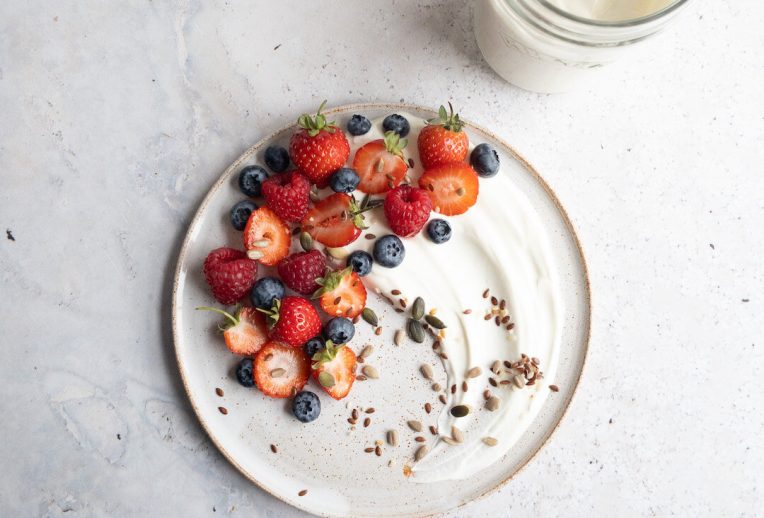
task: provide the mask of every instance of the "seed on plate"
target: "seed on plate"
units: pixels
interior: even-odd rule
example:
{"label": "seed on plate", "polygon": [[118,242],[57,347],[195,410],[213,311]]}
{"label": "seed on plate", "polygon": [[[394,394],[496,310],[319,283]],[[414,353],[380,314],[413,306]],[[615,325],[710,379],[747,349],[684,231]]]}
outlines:
{"label": "seed on plate", "polygon": [[301,497],[306,495],[308,491],[307,489],[304,489],[298,492],[298,496],[300,496]]}
{"label": "seed on plate", "polygon": [[277,446],[273,444],[270,445],[270,449],[273,453],[277,453],[278,451]]}
{"label": "seed on plate", "polygon": [[352,418],[348,418],[347,420],[349,424],[354,425],[357,423],[357,420]]}
{"label": "seed on plate", "polygon": [[355,379],[357,380],[355,381],[366,381],[367,379],[367,377],[363,375],[356,375]]}
{"label": "seed on plate", "polygon": [[300,244],[304,251],[309,251],[313,249],[313,240],[311,236],[308,232],[301,232],[299,240]]}
{"label": "seed on plate", "polygon": [[452,387],[451,385],[450,390],[451,394],[455,394],[456,390],[457,389],[456,384],[452,384]]}
{"label": "seed on plate", "polygon": [[415,441],[418,442],[424,442],[426,441],[425,437],[421,436],[417,436],[416,438],[415,436]]}
{"label": "seed on plate", "polygon": [[380,446],[378,444],[375,448],[375,455],[379,457],[380,456],[382,455],[382,451]]}
{"label": "seed on plate", "polygon": [[447,399],[444,394],[440,394],[438,399],[442,404],[446,404],[447,403]]}
{"label": "seed on plate", "polygon": [[515,386],[519,388],[523,388],[525,385],[524,377],[521,375],[516,375],[512,380]]}
{"label": "seed on plate", "polygon": [[492,317],[493,316],[489,313],[484,316],[484,320],[487,321],[491,319]]}
{"label": "seed on plate", "polygon": [[464,417],[470,413],[470,407],[467,405],[457,405],[452,407],[450,411],[451,415],[458,418]]}
{"label": "seed on plate", "polygon": [[500,405],[500,399],[494,396],[492,396],[487,400],[485,404],[485,408],[490,411],[494,411],[498,409]]}
{"label": "seed on plate", "polygon": [[509,323],[506,327],[507,330],[511,330],[515,327],[515,323]]}
{"label": "seed on plate", "polygon": [[433,315],[428,314],[423,317],[427,323],[434,328],[440,330],[446,328],[446,325],[437,317]]}
{"label": "seed on plate", "polygon": [[387,433],[387,443],[394,447],[398,445],[398,435],[396,430],[389,430]]}
{"label": "seed on plate", "polygon": [[421,373],[426,379],[431,380],[433,379],[433,372],[431,367],[427,364],[423,364],[420,368]]}
{"label": "seed on plate", "polygon": [[532,365],[538,366],[540,365],[540,361],[537,357],[533,357],[531,360],[531,362],[534,364]]}
{"label": "seed on plate", "polygon": [[463,314],[467,315],[472,313],[472,310],[470,309],[465,309],[463,312]]}
{"label": "seed on plate", "polygon": [[439,383],[434,383],[431,385],[431,389],[436,392],[440,391],[442,387],[441,386]]}
{"label": "seed on plate", "polygon": [[379,375],[378,370],[374,367],[370,365],[365,365],[362,369],[363,374],[367,376],[368,378],[373,379],[378,379]]}
{"label": "seed on plate", "polygon": [[399,298],[399,303],[401,307],[405,309],[407,306],[407,301],[405,298],[401,298],[400,300]]}
{"label": "seed on plate", "polygon": [[353,419],[357,419],[358,417],[358,411],[355,407],[352,411],[351,415]]}
{"label": "seed on plate", "polygon": [[363,426],[366,427],[368,427],[370,425],[371,419],[368,417],[366,417],[363,422]]}
{"label": "seed on plate", "polygon": [[464,441],[464,435],[462,431],[457,427],[456,426],[452,426],[451,431],[451,435],[454,440],[459,443],[463,443]]}
{"label": "seed on plate", "polygon": [[375,408],[374,407],[370,407],[365,410],[366,415],[367,414],[373,414],[375,412]]}
{"label": "seed on plate", "polygon": [[410,338],[414,341],[418,343],[423,343],[425,338],[424,333],[424,329],[419,321],[409,318],[407,325],[407,331]]}
{"label": "seed on plate", "polygon": [[479,376],[482,372],[481,368],[477,366],[472,368],[467,372],[467,377],[470,378],[474,378]]}
{"label": "seed on plate", "polygon": [[224,415],[227,415],[228,411],[226,408],[221,406],[222,407],[218,407],[219,412]]}
{"label": "seed on plate", "polygon": [[494,296],[491,297],[491,302],[493,306],[497,306],[498,304],[498,299]]}
{"label": "seed on plate", "polygon": [[369,453],[370,453],[374,452],[375,448],[373,447],[366,447],[365,449],[364,447],[364,452]]}
{"label": "seed on plate", "polygon": [[286,374],[286,370],[282,368],[278,368],[270,371],[270,374],[271,378],[279,378]]}
{"label": "seed on plate", "polygon": [[372,326],[375,327],[378,325],[378,318],[375,312],[369,307],[365,307],[362,312],[361,315],[364,320]]}
{"label": "seed on plate", "polygon": [[365,239],[370,240],[376,239],[376,235],[372,233],[368,233],[364,235]]}
{"label": "seed on plate", "polygon": [[487,389],[483,391],[483,396],[484,400],[488,400],[492,395],[491,391]]}
{"label": "seed on plate", "polygon": [[503,324],[507,324],[509,322],[510,318],[509,316],[505,316],[501,319],[501,323]]}
{"label": "seed on plate", "polygon": [[482,295],[484,299],[485,298],[488,298],[490,291],[489,289],[485,289]]}
{"label": "seed on plate", "polygon": [[404,332],[400,329],[397,329],[394,335],[394,343],[396,346],[400,346],[402,342]]}
{"label": "seed on plate", "polygon": [[425,310],[425,303],[421,297],[417,297],[414,301],[412,308],[411,314],[413,319],[419,320],[423,318]]}
{"label": "seed on plate", "polygon": [[490,437],[484,437],[482,440],[483,443],[491,447],[497,445],[498,441],[496,438]]}
{"label": "seed on plate", "polygon": [[220,397],[222,397],[224,396],[224,392],[223,389],[219,388],[216,388],[215,391],[216,395]]}
{"label": "seed on plate", "polygon": [[391,294],[395,296],[400,295],[401,293],[401,291],[397,289],[393,289],[392,291],[391,289]]}
{"label": "seed on plate", "polygon": [[426,404],[425,402],[424,408],[427,414],[428,414],[431,412],[432,408],[431,404],[428,401]]}
{"label": "seed on plate", "polygon": [[490,377],[488,381],[490,382],[488,383],[494,387],[497,387],[497,382],[494,378]]}
{"label": "seed on plate", "polygon": [[382,327],[380,326],[375,329],[375,335],[377,336],[381,335],[382,331]]}
{"label": "seed on plate", "polygon": [[461,387],[463,392],[467,392],[468,390],[468,385],[466,381],[463,381]]}
{"label": "seed on plate", "polygon": [[406,422],[410,429],[416,432],[420,432],[422,430],[422,426],[421,422],[414,420],[410,420]]}
{"label": "seed on plate", "polygon": [[437,435],[438,432],[436,427],[434,425],[430,425],[429,428],[430,433],[433,435]]}
{"label": "seed on plate", "polygon": [[494,320],[497,327],[501,325],[501,318],[498,316],[496,316]]}
{"label": "seed on plate", "polygon": [[374,349],[372,345],[366,345],[361,352],[359,356],[359,358],[364,358],[364,359],[371,355],[373,353]]}
{"label": "seed on plate", "polygon": [[421,445],[416,451],[414,457],[416,461],[420,460],[428,453],[429,449],[426,445]]}
{"label": "seed on plate", "polygon": [[458,442],[453,439],[454,438],[447,436],[442,437],[442,439],[445,443],[453,446],[458,444]]}
{"label": "seed on plate", "polygon": [[553,392],[557,392],[559,391],[559,387],[556,385],[549,385],[549,389]]}

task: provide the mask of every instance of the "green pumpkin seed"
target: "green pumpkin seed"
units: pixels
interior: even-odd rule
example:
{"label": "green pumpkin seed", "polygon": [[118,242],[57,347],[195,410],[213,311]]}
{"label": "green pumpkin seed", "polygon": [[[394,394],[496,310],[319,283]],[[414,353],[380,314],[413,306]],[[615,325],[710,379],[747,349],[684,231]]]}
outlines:
{"label": "green pumpkin seed", "polygon": [[378,324],[378,318],[374,311],[370,307],[365,307],[362,312],[361,316],[362,316],[363,320],[370,324],[371,326],[376,327]]}
{"label": "green pumpkin seed", "polygon": [[445,329],[446,326],[440,319],[433,315],[428,314],[424,316],[425,321],[431,326],[436,329]]}
{"label": "green pumpkin seed", "polygon": [[425,303],[421,297],[417,297],[414,301],[412,308],[412,318],[416,320],[420,320],[423,318],[425,310]]}
{"label": "green pumpkin seed", "polygon": [[308,232],[302,232],[300,235],[300,244],[304,251],[309,251],[313,249],[313,240],[311,236]]}
{"label": "green pumpkin seed", "polygon": [[414,341],[418,343],[424,343],[425,333],[424,329],[422,325],[419,321],[413,319],[409,319],[407,325],[407,331],[410,338]]}
{"label": "green pumpkin seed", "polygon": [[331,387],[335,385],[335,380],[333,376],[328,372],[324,371],[319,373],[318,380],[321,385],[325,387]]}
{"label": "green pumpkin seed", "polygon": [[459,418],[467,416],[470,412],[469,406],[465,405],[457,405],[452,407],[450,411],[451,415],[455,417]]}

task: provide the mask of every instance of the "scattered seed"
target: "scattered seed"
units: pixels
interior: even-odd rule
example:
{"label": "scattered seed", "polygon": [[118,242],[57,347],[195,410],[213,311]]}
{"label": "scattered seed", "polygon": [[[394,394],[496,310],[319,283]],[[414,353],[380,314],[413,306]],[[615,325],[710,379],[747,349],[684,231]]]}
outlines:
{"label": "scattered seed", "polygon": [[410,420],[406,422],[410,429],[416,432],[421,432],[422,428],[422,426],[421,422],[414,420]]}
{"label": "scattered seed", "polygon": [[445,443],[453,446],[459,444],[453,438],[446,436],[442,437],[442,439]]}
{"label": "scattered seed", "polygon": [[494,396],[492,396],[487,400],[485,404],[485,408],[490,411],[494,411],[498,409],[500,405],[500,399]]}
{"label": "scattered seed", "polygon": [[436,350],[440,348],[441,344],[439,340],[435,340],[432,346],[433,350]]}
{"label": "scattered seed", "polygon": [[402,342],[404,332],[400,329],[397,329],[394,335],[394,343],[396,346],[400,346]]}
{"label": "scattered seed", "polygon": [[417,436],[416,438],[415,436],[415,441],[421,443],[426,441],[425,437],[421,436]]}
{"label": "scattered seed", "polygon": [[375,312],[369,307],[365,307],[361,313],[362,319],[371,325],[371,326],[376,327],[378,324],[378,318]]}
{"label": "scattered seed", "polygon": [[389,430],[387,433],[387,443],[394,447],[398,445],[398,435],[396,430]]}
{"label": "scattered seed", "polygon": [[494,296],[491,297],[491,302],[493,306],[497,306],[498,304],[498,299]]}
{"label": "scattered seed", "polygon": [[218,407],[219,412],[224,415],[227,415],[228,411],[226,408],[221,406],[222,407]]}
{"label": "scattered seed", "polygon": [[437,429],[434,425],[430,425],[429,428],[430,433],[433,435],[437,435]]}
{"label": "scattered seed", "polygon": [[423,317],[427,323],[434,328],[440,330],[446,328],[446,325],[437,317],[433,315],[428,314]]}
{"label": "scattered seed", "polygon": [[452,407],[450,411],[451,415],[458,418],[464,417],[470,413],[470,407],[467,405],[457,405]]}
{"label": "scattered seed", "polygon": [[446,404],[447,402],[447,397],[446,399],[445,395],[441,394],[438,399],[442,404]]}
{"label": "scattered seed", "polygon": [[408,164],[410,168],[414,168],[415,167],[415,163],[412,157],[408,159]]}
{"label": "scattered seed", "polygon": [[509,322],[510,318],[509,316],[506,316],[502,318],[501,321],[502,324],[507,324]]}
{"label": "scattered seed", "polygon": [[382,455],[382,451],[380,446],[378,444],[375,448],[375,455],[379,457]]}
{"label": "scattered seed", "polygon": [[301,497],[306,495],[308,491],[307,489],[304,489],[298,492],[298,496],[300,496]]}
{"label": "scattered seed", "polygon": [[367,376],[368,378],[373,379],[378,379],[379,375],[378,370],[374,367],[370,365],[365,365],[362,369],[363,374]]}
{"label": "scattered seed", "polygon": [[490,377],[488,380],[490,385],[494,386],[492,387],[496,387],[498,386],[497,382],[494,378]]}
{"label": "scattered seed", "polygon": [[539,366],[540,364],[540,360],[538,358],[534,357],[531,360],[531,361],[535,366]]}
{"label": "scattered seed", "polygon": [[368,417],[366,417],[363,422],[363,426],[366,427],[368,427],[370,425],[371,419]]}
{"label": "scattered seed", "polygon": [[424,408],[427,414],[428,414],[431,412],[432,408],[431,404],[428,401],[426,404],[425,402]]}
{"label": "scattered seed", "polygon": [[279,378],[286,374],[286,370],[282,368],[278,368],[270,371],[270,374],[271,378]]}
{"label": "scattered seed", "polygon": [[366,415],[367,414],[373,414],[375,412],[375,408],[374,407],[370,407],[365,410]]}
{"label": "scattered seed", "polygon": [[278,451],[277,446],[273,444],[270,445],[270,449],[273,453],[277,453]]}
{"label": "scattered seed", "polygon": [[427,364],[423,364],[420,368],[421,373],[426,379],[431,380],[433,379],[433,372],[431,367]]}
{"label": "scattered seed", "polygon": [[375,348],[371,345],[366,345],[361,352],[359,356],[361,358],[366,358],[370,356],[373,352]]}
{"label": "scattered seed", "polygon": [[404,310],[399,308],[394,308],[395,312],[398,313],[404,313]]}
{"label": "scattered seed", "polygon": [[223,389],[219,388],[216,388],[215,391],[216,395],[220,397],[222,397],[224,396],[224,392]]}
{"label": "scattered seed", "polygon": [[472,368],[467,372],[467,377],[470,378],[474,378],[479,376],[482,372],[481,368],[477,366]]}
{"label": "scattered seed", "polygon": [[522,375],[516,375],[512,380],[515,385],[519,388],[523,388],[525,384],[525,382]]}
{"label": "scattered seed", "polygon": [[417,297],[414,301],[411,314],[413,319],[420,320],[423,318],[425,310],[425,303],[421,297]]}
{"label": "scattered seed", "polygon": [[559,387],[556,385],[549,385],[549,389],[553,392],[559,392]]}
{"label": "scattered seed", "polygon": [[463,314],[467,315],[472,313],[472,310],[470,309],[465,309],[463,312]]}
{"label": "scattered seed", "polygon": [[426,445],[421,445],[416,451],[414,457],[416,461],[420,460],[428,453],[429,449]]}
{"label": "scattered seed", "polygon": [[372,233],[368,233],[364,235],[367,240],[372,240],[376,238],[376,235]]}
{"label": "scattered seed", "polygon": [[512,368],[512,363],[507,360],[506,359],[503,363],[504,366],[509,369],[510,368]]}
{"label": "scattered seed", "polygon": [[441,358],[444,360],[447,360],[448,358],[448,356],[444,353],[440,353],[439,356]]}
{"label": "scattered seed", "polygon": [[461,387],[463,392],[467,392],[468,390],[468,385],[466,381],[463,381]]}
{"label": "scattered seed", "polygon": [[399,303],[401,307],[405,309],[407,306],[407,302],[405,298],[401,298],[400,300],[399,298]]}
{"label": "scattered seed", "polygon": [[506,327],[507,330],[512,330],[515,326],[515,324],[513,323],[509,323]]}
{"label": "scattered seed", "polygon": [[375,448],[373,447],[366,447],[365,449],[364,447],[364,452],[369,453],[370,453],[374,452]]}
{"label": "scattered seed", "polygon": [[391,292],[392,295],[396,296],[401,294],[401,291],[397,289],[393,289]]}
{"label": "scattered seed", "polygon": [[464,441],[464,435],[462,431],[457,427],[456,426],[452,426],[451,431],[451,435],[454,440],[459,443],[463,443]]}
{"label": "scattered seed", "polygon": [[498,441],[496,438],[490,437],[484,437],[482,440],[483,443],[491,447],[497,445]]}
{"label": "scattered seed", "polygon": [[352,411],[351,415],[353,419],[357,419],[358,417],[358,411],[355,407]]}
{"label": "scattered seed", "polygon": [[453,384],[450,388],[450,390],[451,394],[455,394],[456,390],[456,384]]}
{"label": "scattered seed", "polygon": [[439,392],[441,389],[442,388],[440,384],[438,383],[434,383],[431,385],[431,389],[436,392]]}
{"label": "scattered seed", "polygon": [[313,240],[308,232],[301,232],[299,240],[300,244],[304,251],[309,251],[313,249]]}
{"label": "scattered seed", "polygon": [[410,338],[414,341],[418,343],[423,343],[425,338],[424,333],[425,335],[424,329],[419,321],[409,318],[407,325],[407,331]]}
{"label": "scattered seed", "polygon": [[501,325],[501,318],[498,316],[496,316],[494,320],[497,327]]}
{"label": "scattered seed", "polygon": [[360,315],[356,315],[352,320],[353,324],[357,324],[360,320]]}
{"label": "scattered seed", "polygon": [[356,380],[359,381],[366,381],[367,379],[367,377],[363,375],[356,375]]}
{"label": "scattered seed", "polygon": [[489,314],[485,315],[484,320],[488,321],[489,320],[493,317],[492,316],[489,312]]}
{"label": "scattered seed", "polygon": [[482,295],[484,299],[485,298],[488,298],[490,291],[489,289],[485,289]]}

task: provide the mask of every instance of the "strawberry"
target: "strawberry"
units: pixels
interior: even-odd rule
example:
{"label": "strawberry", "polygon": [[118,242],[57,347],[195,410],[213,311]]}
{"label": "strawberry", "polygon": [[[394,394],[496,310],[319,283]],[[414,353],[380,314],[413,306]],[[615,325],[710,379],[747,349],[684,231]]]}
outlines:
{"label": "strawberry", "polygon": [[285,398],[294,395],[304,387],[308,380],[311,373],[311,365],[310,361],[301,350],[276,342],[268,342],[260,350],[254,359],[254,380],[259,390],[268,396],[275,398]]}
{"label": "strawberry", "polygon": [[384,211],[389,225],[394,233],[402,237],[409,237],[418,233],[429,219],[432,203],[426,190],[406,185],[400,185],[386,195],[384,203]]}
{"label": "strawberry", "polygon": [[248,307],[241,308],[235,316],[225,311],[211,307],[198,307],[195,309],[213,311],[222,314],[228,320],[228,324],[221,328],[226,345],[232,353],[243,356],[253,357],[267,341],[267,329],[264,316],[254,308]]}
{"label": "strawberry", "polygon": [[463,124],[458,114],[454,114],[452,106],[449,102],[450,113],[447,113],[445,107],[441,106],[439,112],[439,117],[428,121],[428,125],[423,128],[418,137],[418,146],[420,159],[424,168],[429,169],[437,166],[454,162],[461,162],[466,159],[469,147],[469,140],[467,134],[462,130]]}
{"label": "strawberry", "polygon": [[204,262],[203,271],[207,282],[211,288],[214,298],[222,304],[228,305],[235,304],[247,293],[255,282],[257,271],[257,263],[248,257],[244,252],[230,248],[223,247],[214,250],[209,253]]}
{"label": "strawberry", "polygon": [[335,193],[322,200],[318,201],[308,212],[302,222],[302,229],[310,234],[313,239],[329,247],[338,247],[347,245],[357,239],[363,229],[367,228],[364,223],[363,212],[372,208],[377,205],[359,206],[350,195],[342,193]]}
{"label": "strawberry", "polygon": [[427,191],[432,201],[434,211],[448,216],[461,214],[467,211],[477,200],[479,186],[477,173],[467,163],[452,163],[425,170],[419,181],[419,186]]}
{"label": "strawberry", "polygon": [[283,220],[287,222],[299,222],[304,216],[308,209],[309,204],[310,182],[303,174],[294,171],[289,173],[275,175],[262,182],[261,190],[267,206]]}
{"label": "strawberry", "polygon": [[363,192],[371,194],[377,194],[385,192],[398,185],[404,177],[408,169],[402,150],[407,146],[407,139],[401,139],[399,135],[391,130],[385,133],[384,139],[375,140],[366,144],[357,150],[353,162],[353,167],[359,175],[361,179],[357,189]]}
{"label": "strawberry", "polygon": [[345,317],[351,319],[359,315],[364,309],[367,296],[366,288],[357,273],[353,271],[351,266],[342,270],[331,272],[317,282],[321,287],[312,297],[318,299],[321,307],[328,315]]}
{"label": "strawberry", "polygon": [[343,345],[335,346],[331,341],[327,341],[326,348],[319,351],[312,358],[313,377],[318,381],[324,390],[333,398],[338,400],[343,398],[349,393],[355,380],[356,354],[348,347]]}
{"label": "strawberry", "polygon": [[300,347],[311,338],[317,335],[321,328],[321,322],[317,311],[307,299],[301,297],[287,296],[280,300],[276,298],[272,310],[259,310],[267,315],[268,326],[270,331],[270,339],[286,343],[294,347]]}
{"label": "strawberry", "polygon": [[252,212],[248,220],[243,234],[245,247],[249,258],[258,260],[265,265],[274,265],[288,255],[291,242],[291,234],[289,228],[279,217],[276,213],[267,207],[261,207]]}
{"label": "strawberry", "polygon": [[298,120],[299,129],[292,136],[290,142],[290,155],[294,164],[306,175],[311,182],[315,183],[320,187],[325,187],[332,173],[343,166],[347,162],[350,152],[349,144],[343,132],[338,128],[334,122],[327,122],[325,116],[320,113],[327,101],[324,101],[320,106],[315,117],[305,114],[301,115]]}
{"label": "strawberry", "polygon": [[293,290],[304,295],[313,294],[319,287],[316,280],[322,277],[326,269],[326,263],[324,255],[319,251],[314,249],[310,251],[293,254],[281,261],[277,267],[279,275],[286,285]]}

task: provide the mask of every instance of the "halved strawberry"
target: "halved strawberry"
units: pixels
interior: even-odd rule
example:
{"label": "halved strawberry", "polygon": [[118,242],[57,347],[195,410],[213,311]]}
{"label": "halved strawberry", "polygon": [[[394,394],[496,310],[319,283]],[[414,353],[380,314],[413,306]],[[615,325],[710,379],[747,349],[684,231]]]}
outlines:
{"label": "halved strawberry", "polygon": [[320,187],[325,187],[331,174],[345,164],[349,156],[350,150],[349,144],[342,130],[338,128],[334,122],[328,122],[321,111],[326,103],[325,100],[320,106],[314,118],[307,114],[301,115],[298,120],[299,129],[292,136],[290,142],[290,155],[293,162],[308,178],[311,182],[315,183]]}
{"label": "halved strawberry", "polygon": [[347,245],[357,239],[362,229],[366,228],[362,213],[364,209],[360,208],[350,195],[342,193],[335,193],[322,200],[318,201],[308,212],[302,222],[302,229],[310,234],[313,239],[329,247],[338,247]]}
{"label": "halved strawberry", "polygon": [[300,347],[306,342],[318,334],[321,328],[321,322],[317,311],[308,299],[292,296],[287,296],[280,300],[275,298],[273,309],[260,311],[266,314],[271,339],[286,343],[294,347]]}
{"label": "halved strawberry", "polygon": [[450,114],[444,106],[440,107],[438,118],[428,121],[428,125],[420,132],[417,141],[420,159],[424,168],[428,169],[448,163],[464,161],[467,156],[469,148],[469,140],[466,134],[462,129],[463,123],[460,119],[458,114],[454,114],[453,108],[449,102]]}
{"label": "halved strawberry", "polygon": [[328,273],[325,277],[316,281],[321,287],[314,293],[313,298],[318,299],[321,307],[329,316],[342,316],[351,319],[361,314],[365,306],[367,296],[367,292],[363,283],[357,273],[353,271],[352,266],[345,269]]}
{"label": "halved strawberry", "polygon": [[196,310],[206,310],[220,313],[228,320],[228,324],[221,327],[226,345],[232,353],[243,356],[254,356],[268,339],[265,317],[254,308],[248,307],[241,308],[235,316],[225,311],[211,307],[197,307]]}
{"label": "halved strawberry", "polygon": [[254,380],[256,385],[265,395],[275,398],[284,398],[292,396],[302,389],[309,378],[311,371],[311,363],[302,350],[293,348],[287,345],[276,342],[268,342],[260,350],[254,359]]}
{"label": "halved strawberry", "polygon": [[288,255],[291,242],[291,234],[288,226],[268,207],[261,207],[251,213],[243,233],[244,245],[247,250],[247,257],[257,260],[266,265],[274,265]]}
{"label": "halved strawberry", "polygon": [[348,347],[343,345],[335,346],[331,341],[327,341],[326,347],[315,354],[312,359],[313,376],[331,397],[338,400],[344,398],[350,391],[355,380],[355,370],[357,358],[354,352]]}
{"label": "halved strawberry", "polygon": [[385,192],[397,186],[403,179],[408,169],[402,150],[407,146],[407,139],[401,139],[399,135],[391,130],[385,133],[384,138],[367,143],[356,151],[353,162],[353,167],[357,172],[361,179],[357,189],[363,192],[371,194],[377,194]]}
{"label": "halved strawberry", "polygon": [[432,201],[433,210],[442,214],[450,216],[464,213],[476,202],[479,188],[478,174],[467,163],[451,163],[426,170],[419,180],[419,186],[427,191]]}

